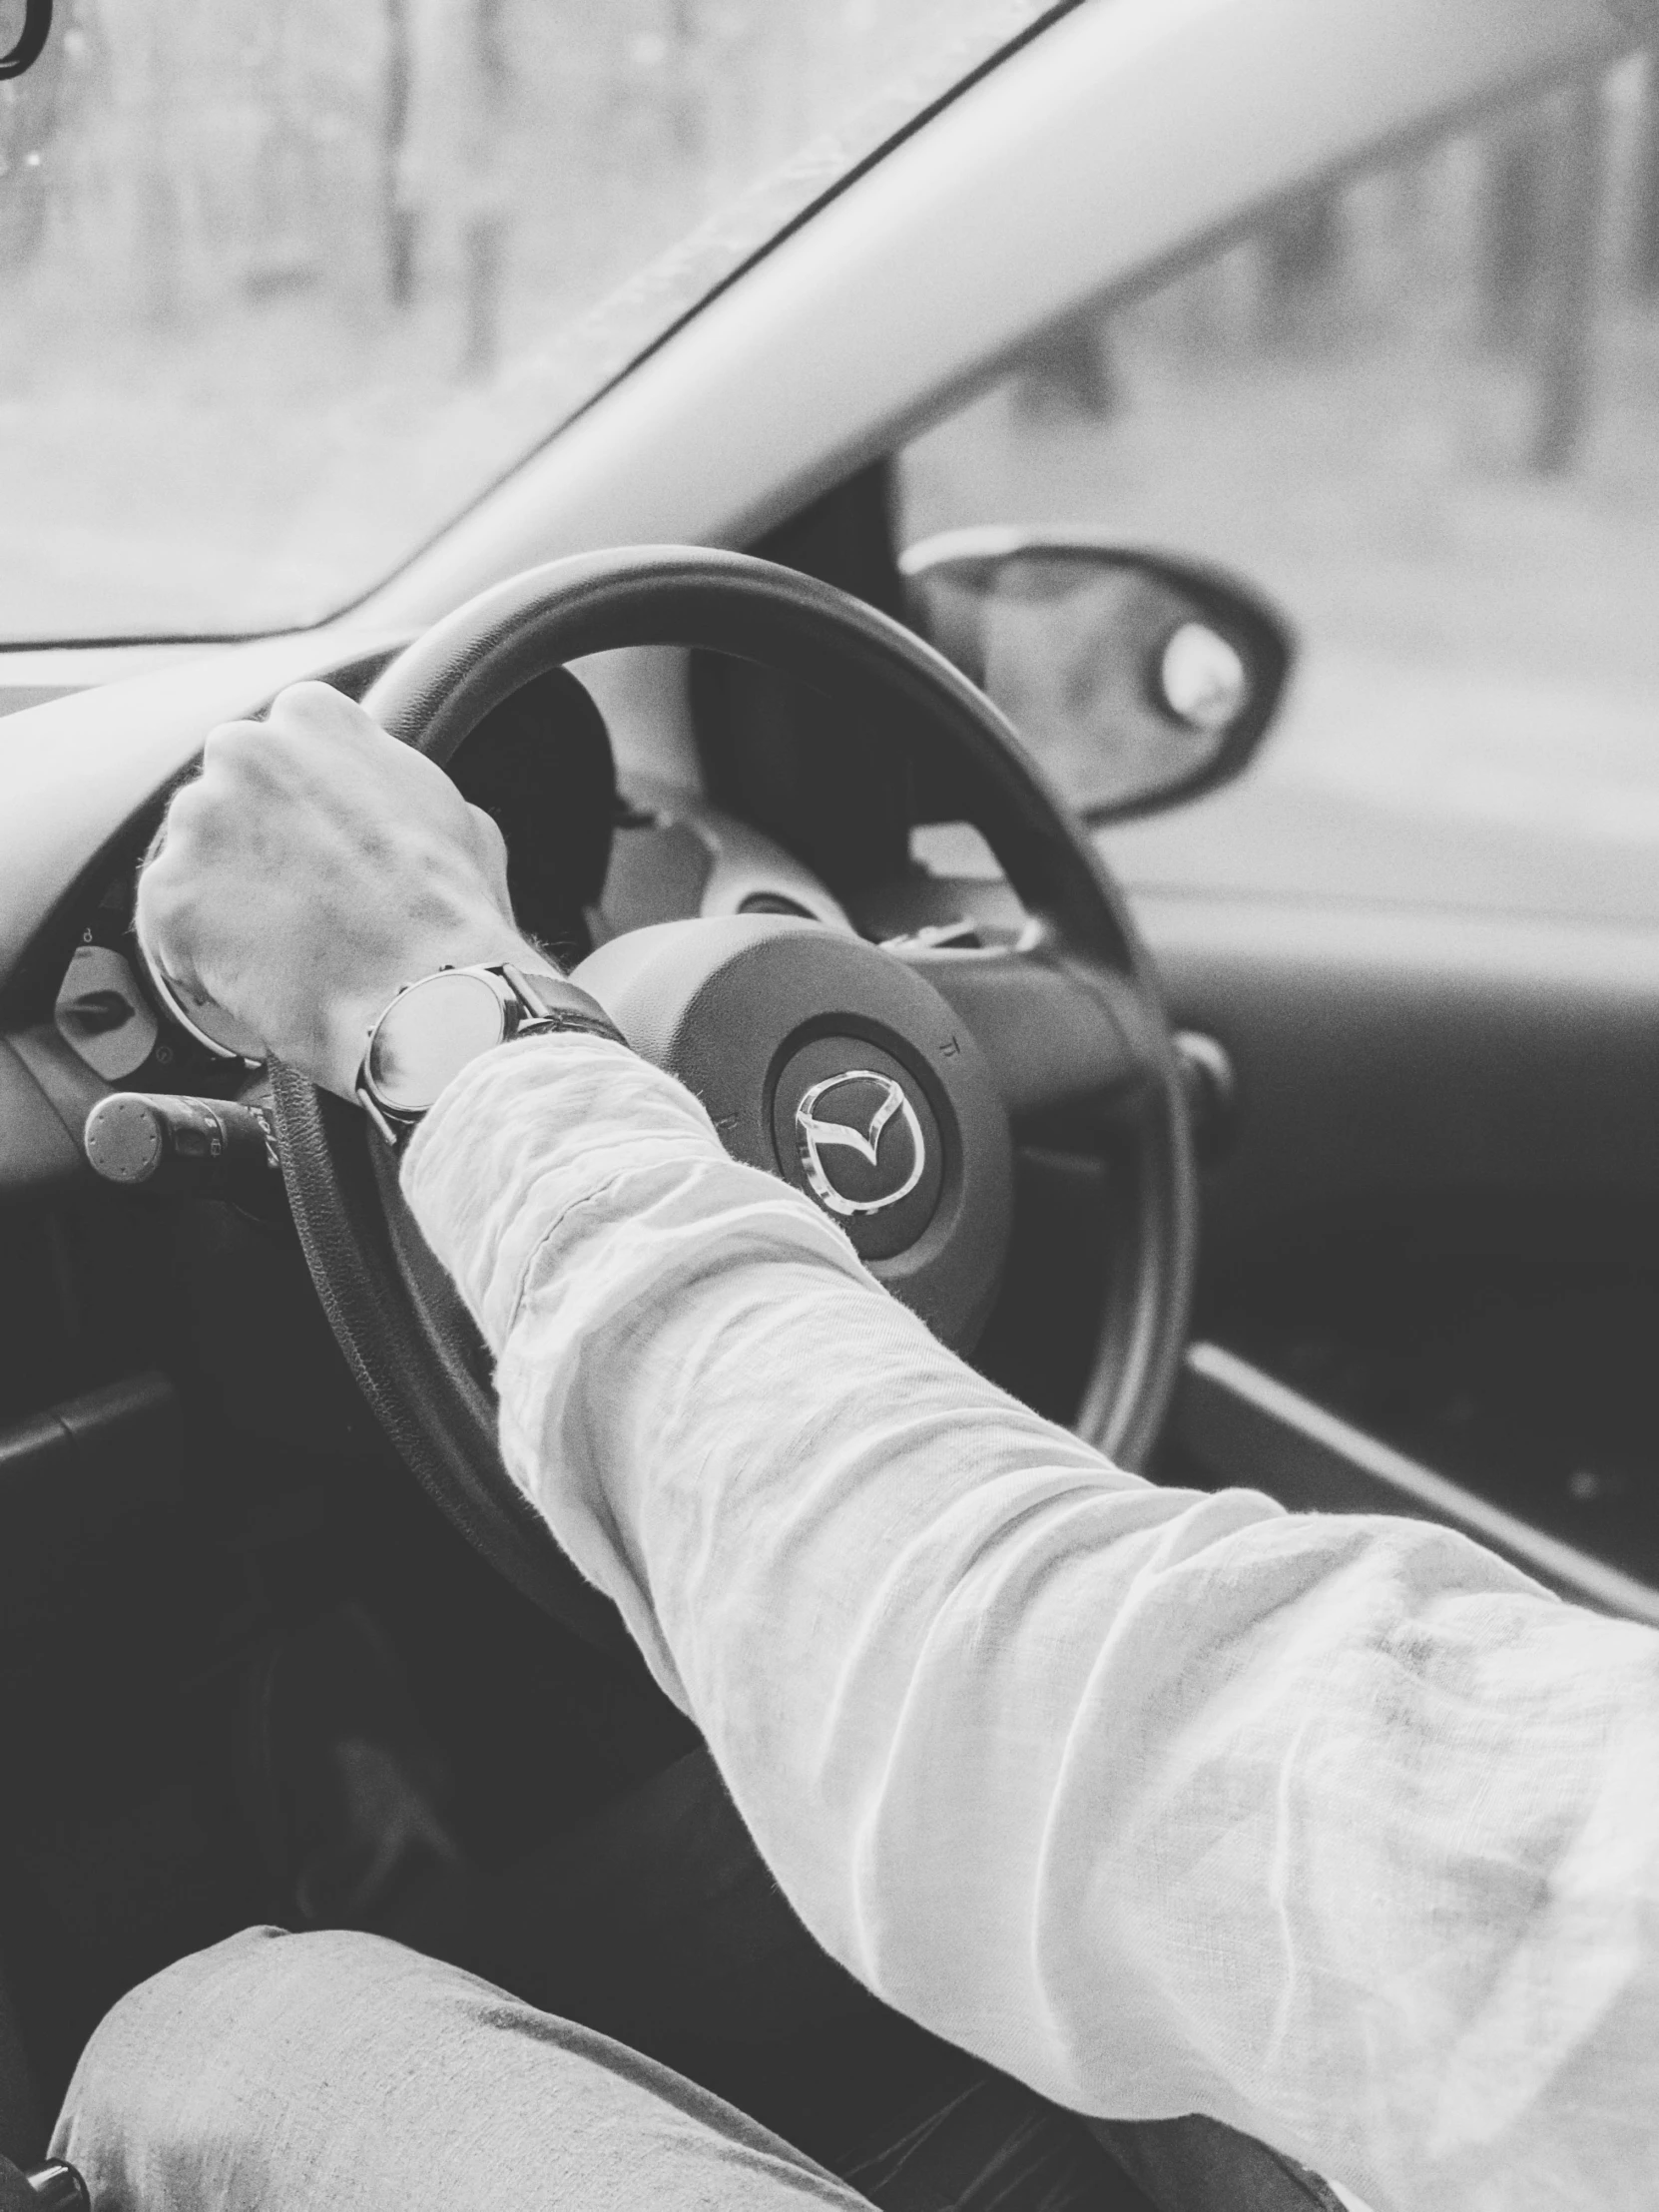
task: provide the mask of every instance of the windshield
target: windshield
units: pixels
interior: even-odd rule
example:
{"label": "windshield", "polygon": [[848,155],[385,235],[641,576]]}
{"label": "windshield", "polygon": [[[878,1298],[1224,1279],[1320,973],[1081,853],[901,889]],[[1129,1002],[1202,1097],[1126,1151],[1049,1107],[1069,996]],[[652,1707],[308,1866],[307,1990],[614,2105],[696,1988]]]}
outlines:
{"label": "windshield", "polygon": [[[308,624],[362,596],[870,154],[1055,5],[1035,0],[59,0],[47,51],[26,75],[0,84],[0,641],[231,635]],[[22,0],[0,0],[0,50],[16,35]]]}

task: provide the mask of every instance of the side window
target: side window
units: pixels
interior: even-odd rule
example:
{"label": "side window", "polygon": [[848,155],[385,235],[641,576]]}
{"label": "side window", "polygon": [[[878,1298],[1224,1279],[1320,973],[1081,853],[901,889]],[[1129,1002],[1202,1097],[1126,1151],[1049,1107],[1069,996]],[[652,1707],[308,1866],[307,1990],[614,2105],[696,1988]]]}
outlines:
{"label": "side window", "polygon": [[1043,336],[1001,382],[909,445],[898,464],[903,542],[976,524],[1090,523],[1119,540],[1226,564],[1273,595],[1301,636],[1302,671],[1282,724],[1253,776],[1337,785],[1379,804],[1542,830],[1568,809],[1587,835],[1659,831],[1659,54],[1557,85],[1339,185],[1313,191],[1137,300],[1085,311]]}

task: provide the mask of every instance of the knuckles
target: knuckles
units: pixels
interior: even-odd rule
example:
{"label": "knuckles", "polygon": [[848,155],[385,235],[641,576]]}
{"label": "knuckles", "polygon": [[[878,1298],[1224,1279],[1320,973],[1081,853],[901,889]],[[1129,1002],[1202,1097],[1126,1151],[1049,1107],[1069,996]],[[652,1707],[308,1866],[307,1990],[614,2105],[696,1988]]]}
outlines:
{"label": "knuckles", "polygon": [[187,856],[176,856],[169,848],[147,865],[138,883],[135,918],[141,939],[159,950],[165,947],[177,953],[188,953],[194,946],[199,930],[199,905],[196,881]]}
{"label": "knuckles", "polygon": [[207,790],[212,796],[247,785],[265,785],[277,761],[279,749],[269,727],[245,721],[223,724],[210,733],[204,745],[201,775],[196,785],[185,789]]}
{"label": "knuckles", "polygon": [[471,827],[475,844],[486,866],[504,873],[509,855],[504,834],[495,819],[480,807],[467,802],[467,812],[471,819]]}
{"label": "knuckles", "polygon": [[145,871],[145,881],[170,877],[177,872],[183,855],[203,840],[205,830],[210,829],[215,803],[200,776],[176,794],[168,807],[157,848]]}
{"label": "knuckles", "polygon": [[309,679],[284,687],[272,704],[267,727],[300,736],[325,739],[330,742],[383,734],[359,705],[323,681]]}
{"label": "knuckles", "polygon": [[154,940],[180,941],[189,935],[205,887],[217,867],[234,854],[245,814],[241,758],[246,742],[233,724],[211,734],[205,749],[202,773],[176,793],[167,810],[159,838],[139,877],[137,905],[143,931]]}
{"label": "knuckles", "polygon": [[189,865],[202,863],[222,847],[238,813],[235,798],[224,790],[224,778],[206,772],[176,795],[167,812],[160,848],[145,874],[170,879]]}

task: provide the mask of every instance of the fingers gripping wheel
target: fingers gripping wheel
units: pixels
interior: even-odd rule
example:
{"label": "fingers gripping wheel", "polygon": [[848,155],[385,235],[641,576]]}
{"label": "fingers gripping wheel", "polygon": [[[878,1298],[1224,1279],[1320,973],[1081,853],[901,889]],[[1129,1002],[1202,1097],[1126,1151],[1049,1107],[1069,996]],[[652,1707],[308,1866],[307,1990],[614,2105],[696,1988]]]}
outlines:
{"label": "fingers gripping wheel", "polygon": [[[826,928],[767,915],[684,921],[635,932],[600,949],[578,974],[640,1051],[680,1074],[703,1099],[730,1150],[797,1183],[842,1225],[873,1272],[949,1342],[969,1347],[993,1300],[1007,1244],[1013,1178],[1008,1116],[1057,1099],[1098,1098],[1124,1160],[1129,1219],[1113,1250],[1093,1369],[1079,1425],[1118,1460],[1133,1465],[1151,1445],[1172,1390],[1184,1337],[1195,1241],[1195,1196],[1177,1062],[1150,968],[1124,904],[1092,845],[986,699],[910,632],[824,584],[744,556],[676,547],[631,549],[559,562],[499,585],[436,625],[389,666],[364,703],[390,732],[443,764],[486,714],[543,671],[590,654],[639,645],[682,645],[735,655],[827,689],[882,693],[974,798],[978,817],[1040,939],[1020,954],[903,959]],[[487,1359],[451,1287],[402,1206],[392,1161],[355,1110],[278,1068],[274,1097],[294,1216],[325,1309],[363,1389],[412,1470],[466,1534],[512,1583],[579,1633],[610,1647],[625,1640],[615,1611],[578,1575],[500,1463]]]}

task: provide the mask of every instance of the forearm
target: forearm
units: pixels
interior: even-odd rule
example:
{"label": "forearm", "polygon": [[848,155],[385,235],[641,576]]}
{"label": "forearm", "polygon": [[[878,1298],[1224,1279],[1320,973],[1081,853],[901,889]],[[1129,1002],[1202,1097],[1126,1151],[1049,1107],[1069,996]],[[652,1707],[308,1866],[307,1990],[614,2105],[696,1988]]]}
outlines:
{"label": "forearm", "polygon": [[[460,1078],[417,1143],[408,1174],[412,1202],[499,1352],[505,1456],[581,1566],[615,1596],[665,1684],[698,1718],[769,1863],[819,1937],[886,1998],[1071,2104],[1130,2116],[1202,2109],[1273,2138],[1384,2204],[1441,2205],[1558,2203],[1591,2182],[1614,2205],[1620,2164],[1602,2162],[1609,2129],[1645,2116],[1654,2084],[1614,2079],[1639,2006],[1654,2049],[1654,1870],[1659,1754],[1653,1639],[1550,1603],[1496,1561],[1449,1534],[1401,1523],[1292,1519],[1247,1492],[1211,1497],[1145,1486],[972,1376],[866,1278],[830,1224],[783,1184],[727,1161],[694,1101],[614,1049],[566,1043],[516,1048]],[[1584,2071],[1597,2141],[1574,2133],[1573,2069]]]}

